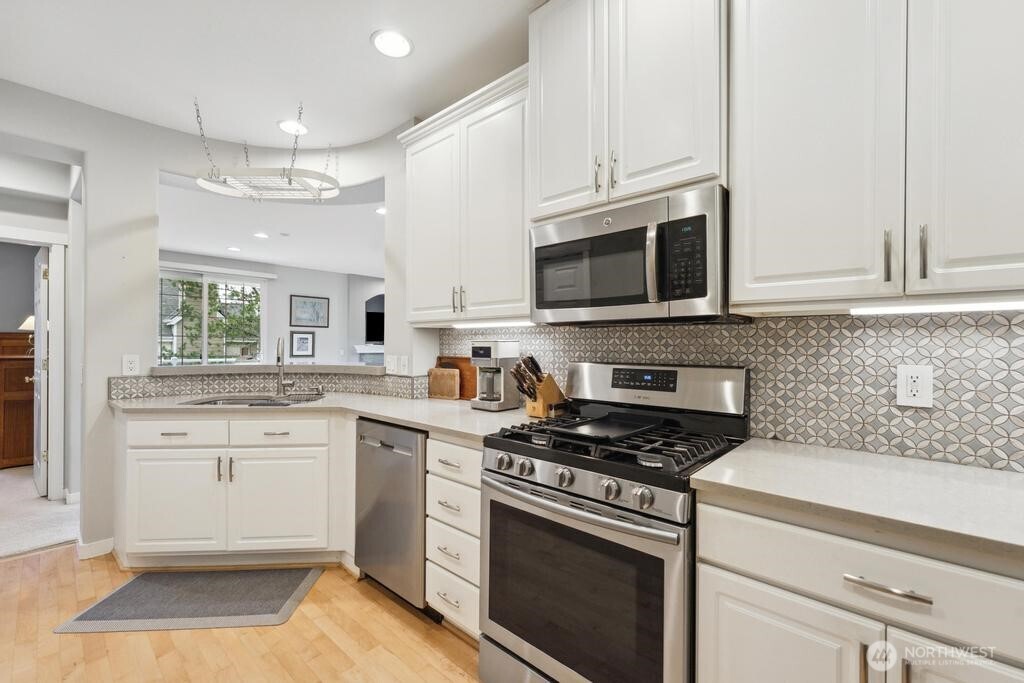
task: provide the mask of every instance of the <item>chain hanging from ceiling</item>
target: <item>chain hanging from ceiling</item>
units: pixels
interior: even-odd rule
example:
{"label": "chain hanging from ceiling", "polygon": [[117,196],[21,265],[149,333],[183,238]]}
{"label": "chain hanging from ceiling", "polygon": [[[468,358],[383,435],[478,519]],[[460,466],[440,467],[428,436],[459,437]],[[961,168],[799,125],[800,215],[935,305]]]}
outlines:
{"label": "chain hanging from ceiling", "polygon": [[[331,145],[327,149],[324,173],[296,167],[299,133],[294,135],[289,166],[280,168],[260,168],[251,166],[247,141],[243,142],[245,166],[231,169],[221,169],[215,164],[206,136],[198,100],[194,98],[194,104],[197,124],[204,152],[210,166],[209,171],[203,170],[197,173],[196,182],[201,188],[220,194],[257,201],[268,200],[312,200],[320,202],[338,195],[340,191],[340,184],[337,179],[327,174],[332,153]],[[300,101],[296,121],[300,125],[304,107]]]}

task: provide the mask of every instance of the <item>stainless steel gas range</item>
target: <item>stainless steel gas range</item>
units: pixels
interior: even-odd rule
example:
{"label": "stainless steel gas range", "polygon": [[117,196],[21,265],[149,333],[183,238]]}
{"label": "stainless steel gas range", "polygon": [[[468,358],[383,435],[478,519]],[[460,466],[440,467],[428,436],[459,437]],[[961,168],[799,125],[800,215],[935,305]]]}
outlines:
{"label": "stainless steel gas range", "polygon": [[482,531],[480,676],[485,683],[512,681],[692,681],[693,671],[694,498],[688,476],[748,437],[748,371],[742,368],[650,366],[578,363],[571,365],[566,386],[572,411],[567,416],[519,425],[486,437],[482,481]]}

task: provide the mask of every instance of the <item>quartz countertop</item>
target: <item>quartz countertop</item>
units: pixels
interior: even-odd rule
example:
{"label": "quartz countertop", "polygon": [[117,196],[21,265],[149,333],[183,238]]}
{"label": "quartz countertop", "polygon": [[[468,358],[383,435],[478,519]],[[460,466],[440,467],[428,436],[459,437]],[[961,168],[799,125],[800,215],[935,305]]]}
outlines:
{"label": "quartz countertop", "polygon": [[1005,471],[912,458],[761,439],[751,439],[691,476],[691,485],[699,491],[745,495],[801,503],[984,540],[1024,550],[1024,473]]}
{"label": "quartz countertop", "polygon": [[213,396],[180,396],[136,399],[112,400],[108,403],[114,410],[129,414],[157,413],[174,415],[179,418],[184,415],[213,414],[226,412],[259,415],[268,411],[298,413],[329,410],[343,410],[370,418],[433,432],[446,433],[476,441],[482,441],[482,437],[498,431],[503,427],[529,421],[523,409],[493,412],[472,409],[468,401],[437,399],[412,399],[349,393],[328,393],[322,400],[284,407],[211,406],[195,405],[183,405],[183,403]]}

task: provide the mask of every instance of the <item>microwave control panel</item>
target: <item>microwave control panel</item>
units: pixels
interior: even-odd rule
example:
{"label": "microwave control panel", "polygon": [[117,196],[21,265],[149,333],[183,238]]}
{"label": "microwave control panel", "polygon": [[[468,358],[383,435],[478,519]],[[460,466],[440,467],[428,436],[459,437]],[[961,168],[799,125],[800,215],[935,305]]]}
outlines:
{"label": "microwave control panel", "polygon": [[671,300],[705,298],[708,293],[707,270],[707,215],[700,215],[681,219],[672,220],[660,225],[664,259],[662,290],[664,299]]}

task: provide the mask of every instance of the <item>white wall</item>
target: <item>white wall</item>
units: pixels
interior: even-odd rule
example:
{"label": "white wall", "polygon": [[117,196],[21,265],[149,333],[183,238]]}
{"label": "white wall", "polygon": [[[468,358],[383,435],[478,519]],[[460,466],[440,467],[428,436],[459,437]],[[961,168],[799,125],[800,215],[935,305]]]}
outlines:
{"label": "white wall", "polygon": [[[6,81],[0,81],[0,141],[13,136],[80,154],[84,160],[85,258],[85,363],[83,392],[82,539],[85,544],[112,538],[114,501],[113,480],[114,444],[113,414],[107,404],[107,377],[119,374],[122,353],[138,353],[145,367],[154,364],[157,353],[152,334],[157,325],[156,294],[158,266],[158,226],[157,203],[159,170],[191,175],[207,166],[198,138],[114,114]],[[395,138],[398,129],[377,140],[338,151],[338,176],[343,185],[359,184],[384,176],[386,191],[386,276],[388,291],[388,354],[410,355],[413,372],[425,372],[437,350],[437,331],[413,330],[405,323],[404,265],[404,152]],[[241,145],[210,141],[215,160],[222,166],[241,164]],[[298,164],[315,168],[324,161],[322,151],[300,152]],[[262,150],[269,165],[286,165],[289,150]]]}
{"label": "white wall", "polygon": [[26,317],[33,313],[34,299],[33,263],[38,247],[13,244],[0,243],[0,332],[15,332]]}

